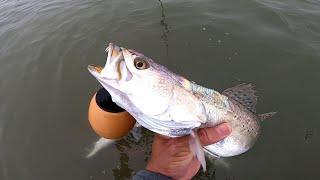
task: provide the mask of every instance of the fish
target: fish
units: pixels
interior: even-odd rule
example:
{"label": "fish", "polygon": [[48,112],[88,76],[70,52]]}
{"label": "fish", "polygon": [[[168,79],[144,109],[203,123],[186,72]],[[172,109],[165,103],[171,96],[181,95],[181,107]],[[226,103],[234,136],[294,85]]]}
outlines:
{"label": "fish", "polygon": [[[189,144],[192,151],[201,164],[204,171],[206,170],[206,164],[204,156],[204,152],[219,157],[229,157],[239,155],[246,152],[254,145],[258,138],[261,131],[260,123],[264,120],[272,117],[276,112],[261,114],[256,113],[257,96],[255,94],[254,85],[243,83],[227,89],[220,93],[212,88],[207,88],[173,72],[164,66],[159,64],[151,58],[135,50],[121,47],[110,42],[106,49],[107,59],[104,67],[93,65],[88,66],[89,71],[110,94],[113,102],[127,111],[144,127],[156,133],[174,138],[183,136],[190,135],[191,139]],[[206,146],[202,146],[196,132],[201,128],[215,126],[224,122],[228,122],[232,129],[231,134],[224,139],[214,144]]]}

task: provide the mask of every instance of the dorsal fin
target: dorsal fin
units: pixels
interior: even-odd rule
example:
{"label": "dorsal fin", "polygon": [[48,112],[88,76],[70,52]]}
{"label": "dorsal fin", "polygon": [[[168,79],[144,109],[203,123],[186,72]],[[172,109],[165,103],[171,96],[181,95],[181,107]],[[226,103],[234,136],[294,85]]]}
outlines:
{"label": "dorsal fin", "polygon": [[192,92],[196,97],[200,98],[200,100],[210,104],[210,103],[214,103],[216,107],[223,108],[227,108],[228,106],[227,97],[221,94],[213,89],[210,89],[199,85],[193,82],[191,82],[189,86]]}
{"label": "dorsal fin", "polygon": [[210,89],[199,85],[193,82],[191,84],[191,90],[194,92],[198,92],[205,95],[210,96],[215,92],[213,89]]}
{"label": "dorsal fin", "polygon": [[257,97],[255,94],[254,86],[251,84],[239,84],[239,85],[227,89],[222,92],[222,94],[226,96],[235,100],[240,103],[248,109],[254,113],[256,113],[256,111],[255,107],[257,103]]}

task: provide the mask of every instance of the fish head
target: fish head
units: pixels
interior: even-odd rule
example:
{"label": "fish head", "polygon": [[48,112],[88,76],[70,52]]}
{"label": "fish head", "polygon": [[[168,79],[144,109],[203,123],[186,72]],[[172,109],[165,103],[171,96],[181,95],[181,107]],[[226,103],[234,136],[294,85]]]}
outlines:
{"label": "fish head", "polygon": [[144,114],[151,117],[159,116],[160,119],[162,115],[170,105],[170,100],[173,94],[173,89],[176,84],[176,75],[168,70],[163,66],[155,62],[150,58],[134,50],[120,47],[110,43],[106,50],[108,54],[106,63],[103,68],[95,65],[89,65],[88,69],[91,73],[102,85],[111,94],[113,101],[126,110],[136,114],[137,109]]}

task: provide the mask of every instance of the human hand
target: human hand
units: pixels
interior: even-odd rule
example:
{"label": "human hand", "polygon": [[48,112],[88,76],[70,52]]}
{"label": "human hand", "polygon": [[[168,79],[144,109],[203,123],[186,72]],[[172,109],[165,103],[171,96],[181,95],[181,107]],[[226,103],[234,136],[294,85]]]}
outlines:
{"label": "human hand", "polygon": [[[198,161],[189,147],[189,142],[190,136],[187,136],[175,138],[171,138],[164,136],[160,135],[156,135],[153,142],[152,149],[152,153],[146,168],[147,170],[165,175],[171,177],[175,179],[191,179],[198,171],[200,167],[200,162]],[[223,123],[214,127],[207,128],[203,128],[198,131],[198,135],[202,145],[206,146],[217,142],[223,139],[231,133],[231,128],[227,123]]]}

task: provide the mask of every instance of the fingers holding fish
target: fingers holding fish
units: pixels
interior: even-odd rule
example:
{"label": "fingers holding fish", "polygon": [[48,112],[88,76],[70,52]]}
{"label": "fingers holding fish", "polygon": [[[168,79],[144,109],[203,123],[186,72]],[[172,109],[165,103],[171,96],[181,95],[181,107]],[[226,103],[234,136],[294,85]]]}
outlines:
{"label": "fingers holding fish", "polygon": [[199,130],[198,131],[198,135],[202,145],[206,146],[212,144],[213,144],[223,139],[228,136],[231,132],[232,131],[231,128],[228,123],[223,123],[213,127],[203,128]]}
{"label": "fingers holding fish", "polygon": [[148,164],[146,168],[148,171],[157,172],[175,179],[190,179],[196,174],[200,167],[200,163],[194,156],[189,147],[189,143],[190,136],[186,136],[173,138],[168,138],[164,136],[156,134],[154,138],[151,157],[149,159]]}

